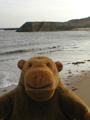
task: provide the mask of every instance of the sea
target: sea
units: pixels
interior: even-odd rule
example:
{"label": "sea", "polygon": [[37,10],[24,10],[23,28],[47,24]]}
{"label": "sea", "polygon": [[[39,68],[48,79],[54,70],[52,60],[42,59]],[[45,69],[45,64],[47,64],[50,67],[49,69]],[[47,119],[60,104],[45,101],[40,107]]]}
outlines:
{"label": "sea", "polygon": [[21,72],[17,65],[18,61],[22,59],[27,60],[32,57],[35,56],[46,56],[52,59],[54,62],[59,61],[63,63],[63,69],[59,74],[61,79],[64,84],[68,81],[69,83],[69,77],[75,75],[79,74],[84,71],[90,71],[90,31],[86,30],[73,31],[69,31],[51,32],[21,32],[9,31],[0,30],[0,88],[2,88],[13,85],[17,85],[19,81]]}

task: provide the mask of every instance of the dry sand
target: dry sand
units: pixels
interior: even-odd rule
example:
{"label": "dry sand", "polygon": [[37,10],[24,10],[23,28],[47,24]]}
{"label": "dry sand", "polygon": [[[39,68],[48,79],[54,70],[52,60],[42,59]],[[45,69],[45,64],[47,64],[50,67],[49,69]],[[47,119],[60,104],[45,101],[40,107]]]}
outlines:
{"label": "dry sand", "polygon": [[[69,90],[70,89],[76,94],[90,107],[90,71],[87,72],[83,71],[82,74],[74,76],[73,75],[70,79],[69,77],[70,84],[68,86]],[[17,86],[8,86],[10,87],[0,89],[0,95],[10,91]]]}

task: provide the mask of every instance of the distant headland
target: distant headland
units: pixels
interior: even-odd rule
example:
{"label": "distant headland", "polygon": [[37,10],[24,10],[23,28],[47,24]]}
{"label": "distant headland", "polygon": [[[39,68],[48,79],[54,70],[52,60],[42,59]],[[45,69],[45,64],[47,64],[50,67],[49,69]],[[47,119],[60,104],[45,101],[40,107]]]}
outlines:
{"label": "distant headland", "polygon": [[17,30],[19,28],[0,28],[0,30]]}
{"label": "distant headland", "polygon": [[0,30],[16,30],[16,32],[31,32],[46,31],[58,31],[73,30],[79,30],[77,29],[84,30],[90,30],[90,17],[86,17],[88,18],[77,19],[73,19],[66,22],[52,22],[48,21],[42,22],[44,21],[39,22],[41,21],[31,22],[27,22],[23,24],[20,28],[1,28]]}
{"label": "distant headland", "polygon": [[79,28],[89,28],[90,26],[90,17],[87,18],[79,19],[68,20],[70,21],[64,22],[28,22],[24,23],[21,27],[16,30],[18,32],[30,32],[45,31],[61,31],[74,29]]}

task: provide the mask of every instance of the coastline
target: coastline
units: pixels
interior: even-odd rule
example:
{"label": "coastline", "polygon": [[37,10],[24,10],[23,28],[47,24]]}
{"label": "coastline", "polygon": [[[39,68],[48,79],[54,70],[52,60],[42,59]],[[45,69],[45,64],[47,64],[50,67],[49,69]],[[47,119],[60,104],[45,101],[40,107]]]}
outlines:
{"label": "coastline", "polygon": [[[90,108],[90,92],[89,94],[90,90],[90,71],[83,71],[83,73],[77,75],[73,75],[70,79],[69,77],[70,84],[66,85],[66,87],[73,91],[77,96],[79,96]],[[9,86],[5,88],[0,88],[0,95],[4,94],[10,91],[16,87],[15,85],[11,85],[13,86]]]}

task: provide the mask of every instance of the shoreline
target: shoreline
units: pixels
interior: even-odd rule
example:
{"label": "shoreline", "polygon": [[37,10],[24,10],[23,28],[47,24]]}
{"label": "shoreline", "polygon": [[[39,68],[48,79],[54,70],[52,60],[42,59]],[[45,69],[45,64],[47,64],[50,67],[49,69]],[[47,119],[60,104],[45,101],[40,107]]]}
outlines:
{"label": "shoreline", "polygon": [[9,92],[14,89],[17,85],[12,85],[7,87],[1,88],[0,89],[0,96]]}
{"label": "shoreline", "polygon": [[[76,75],[74,75],[70,78],[69,79],[70,84],[66,85],[65,86],[71,90],[79,97],[90,107],[90,92],[89,94],[90,90],[90,71],[84,71],[83,73]],[[2,95],[10,91],[16,87],[16,85],[11,85],[13,86],[9,86],[5,88],[0,88],[0,95]]]}

